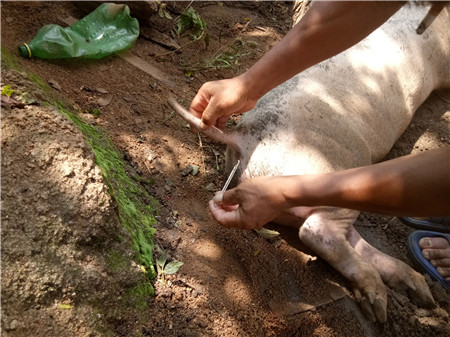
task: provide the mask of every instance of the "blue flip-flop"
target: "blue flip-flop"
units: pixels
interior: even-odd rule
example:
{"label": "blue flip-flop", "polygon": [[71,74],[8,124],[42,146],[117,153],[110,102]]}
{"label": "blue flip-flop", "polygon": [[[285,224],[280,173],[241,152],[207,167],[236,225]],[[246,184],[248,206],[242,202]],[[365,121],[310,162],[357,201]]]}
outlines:
{"label": "blue flip-flop", "polygon": [[422,230],[427,230],[445,233],[450,233],[450,217],[434,217],[426,219],[421,219],[409,217],[400,217],[399,219],[405,224],[411,227]]}
{"label": "blue flip-flop", "polygon": [[439,274],[437,270],[428,260],[424,258],[422,254],[422,250],[419,245],[420,238],[429,237],[442,237],[446,239],[450,244],[450,234],[428,231],[424,231],[421,230],[412,232],[409,236],[407,244],[410,255],[412,259],[421,269],[429,274],[432,278],[440,283],[446,290],[450,292],[450,280],[447,280]]}

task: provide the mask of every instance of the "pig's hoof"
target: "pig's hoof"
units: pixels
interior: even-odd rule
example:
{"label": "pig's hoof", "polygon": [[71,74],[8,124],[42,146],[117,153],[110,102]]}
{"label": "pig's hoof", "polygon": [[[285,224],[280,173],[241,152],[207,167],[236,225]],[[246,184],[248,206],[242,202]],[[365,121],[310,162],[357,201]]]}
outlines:
{"label": "pig's hoof", "polygon": [[410,299],[417,304],[424,307],[434,307],[435,303],[434,299],[426,282],[423,276],[415,271],[411,270],[409,277],[409,288],[406,288]]}
{"label": "pig's hoof", "polygon": [[387,280],[385,282],[389,287],[397,291],[405,293],[406,292],[408,296],[412,301],[418,305],[425,307],[433,307],[435,303],[429,288],[423,276],[404,263],[399,261],[398,265],[397,263],[396,273],[389,276],[392,276]]}
{"label": "pig's hoof", "polygon": [[360,306],[364,314],[370,321],[374,322],[378,321],[382,323],[386,322],[387,318],[387,292],[385,286],[379,286],[377,291],[365,294],[361,294],[360,289],[355,289],[354,292],[356,299],[360,304]]}

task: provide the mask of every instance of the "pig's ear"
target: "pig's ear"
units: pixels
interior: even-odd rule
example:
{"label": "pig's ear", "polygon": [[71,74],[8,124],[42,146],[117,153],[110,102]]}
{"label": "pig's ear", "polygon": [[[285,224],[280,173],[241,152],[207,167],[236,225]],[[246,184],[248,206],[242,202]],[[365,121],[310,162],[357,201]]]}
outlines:
{"label": "pig's ear", "polygon": [[[193,115],[179,104],[171,94],[168,98],[168,102],[169,106],[173,108],[183,119],[191,125],[194,129],[201,130],[200,126],[201,120]],[[220,142],[224,143],[233,147],[239,150],[239,147],[235,138],[237,138],[231,134],[225,133],[214,126],[206,130],[202,130],[202,133],[210,138]]]}

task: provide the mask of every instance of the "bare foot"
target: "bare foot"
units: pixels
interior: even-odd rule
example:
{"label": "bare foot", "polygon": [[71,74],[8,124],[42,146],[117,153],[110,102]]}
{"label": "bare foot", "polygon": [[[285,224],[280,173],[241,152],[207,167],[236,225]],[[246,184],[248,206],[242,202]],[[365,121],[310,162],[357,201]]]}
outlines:
{"label": "bare foot", "polygon": [[421,247],[423,256],[436,268],[439,274],[447,280],[450,280],[450,243],[443,237],[424,237],[419,242],[419,246]]}

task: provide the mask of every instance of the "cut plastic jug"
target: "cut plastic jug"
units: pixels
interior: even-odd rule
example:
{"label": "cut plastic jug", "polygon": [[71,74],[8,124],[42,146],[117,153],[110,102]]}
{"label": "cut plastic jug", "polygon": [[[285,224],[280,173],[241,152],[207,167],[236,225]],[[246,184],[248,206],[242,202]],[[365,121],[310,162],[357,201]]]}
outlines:
{"label": "cut plastic jug", "polygon": [[139,24],[137,19],[131,17],[129,7],[123,4],[104,3],[95,10],[71,26],[64,28],[60,26],[52,24],[42,27],[30,43],[19,46],[19,54],[25,58],[29,58],[33,57],[47,59],[82,58],[99,59],[117,52],[132,48],[139,35]]}

